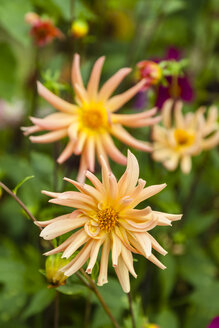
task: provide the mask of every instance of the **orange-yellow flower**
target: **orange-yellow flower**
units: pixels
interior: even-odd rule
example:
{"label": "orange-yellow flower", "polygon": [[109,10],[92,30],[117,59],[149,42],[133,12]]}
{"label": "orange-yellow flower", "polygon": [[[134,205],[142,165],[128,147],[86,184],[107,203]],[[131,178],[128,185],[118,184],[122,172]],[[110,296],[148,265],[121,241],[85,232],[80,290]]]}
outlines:
{"label": "orange-yellow flower", "polygon": [[[184,174],[185,173],[189,173],[192,165],[191,156],[194,156],[198,154],[203,150],[207,150],[216,146],[219,142],[219,126],[217,122],[218,112],[217,108],[214,106],[209,107],[207,118],[204,117],[205,108],[201,107],[194,113],[190,112],[184,115],[182,113],[182,103],[179,101],[174,104],[173,100],[169,99],[164,104],[162,111],[162,120],[163,126],[158,125],[154,126],[152,135],[154,142],[153,156],[154,160],[162,162],[165,167],[169,170],[175,170],[179,163]],[[173,111],[174,117],[174,122],[172,122],[171,111]]]}
{"label": "orange-yellow flower", "polygon": [[145,181],[139,178],[139,166],[136,157],[130,152],[128,152],[128,161],[126,170],[118,182],[112,172],[110,172],[104,159],[101,156],[102,176],[102,182],[88,170],[85,176],[92,182],[93,186],[81,183],[65,178],[65,180],[73,184],[80,192],[71,191],[59,193],[43,191],[43,193],[54,198],[49,201],[55,204],[77,208],[73,212],[58,217],[48,221],[38,221],[38,225],[44,228],[40,234],[45,240],[50,240],[73,230],[78,229],[60,245],[56,248],[44,254],[47,255],[55,254],[62,251],[62,258],[68,258],[76,251],[80,248],[79,253],[64,267],[60,270],[68,277],[77,271],[88,261],[86,272],[90,274],[96,262],[101,245],[102,247],[98,285],[103,286],[107,281],[108,261],[111,250],[112,263],[124,292],[129,292],[130,288],[129,272],[136,278],[137,276],[134,270],[132,252],[138,254],[142,255],[162,269],[166,268],[152,253],[152,249],[154,249],[164,256],[167,253],[155,239],[147,232],[152,229],[157,225],[171,225],[171,221],[180,220],[182,215],[170,214],[154,211],[148,206],[143,209],[134,209],[138,204],[161,191],[167,184],[153,185],[145,188]]}
{"label": "orange-yellow flower", "polygon": [[104,61],[104,57],[100,57],[95,63],[86,89],[85,89],[80,72],[80,57],[76,54],[74,58],[72,72],[72,81],[76,97],[76,104],[71,104],[55,95],[38,82],[38,93],[59,111],[59,113],[54,113],[42,119],[30,117],[35,126],[25,128],[26,135],[45,130],[51,131],[46,134],[38,136],[31,136],[30,141],[37,143],[48,143],[56,141],[65,137],[69,139],[66,147],[57,160],[61,164],[70,157],[73,153],[77,155],[81,154],[81,159],[78,180],[82,181],[84,176],[84,172],[87,168],[91,171],[94,171],[95,163],[95,151],[98,156],[102,155],[107,163],[107,154],[117,163],[125,165],[127,159],[116,147],[110,135],[112,135],[132,147],[145,151],[151,151],[150,145],[146,142],[137,140],[123,128],[122,124],[129,127],[142,127],[152,125],[159,121],[160,117],[152,117],[156,112],[156,108],[138,114],[126,115],[115,114],[115,112],[134,96],[142,87],[144,83],[144,79],[128,90],[118,95],[110,97],[114,91],[129,72],[130,68],[125,68],[121,69],[115,74],[98,90],[101,72]]}

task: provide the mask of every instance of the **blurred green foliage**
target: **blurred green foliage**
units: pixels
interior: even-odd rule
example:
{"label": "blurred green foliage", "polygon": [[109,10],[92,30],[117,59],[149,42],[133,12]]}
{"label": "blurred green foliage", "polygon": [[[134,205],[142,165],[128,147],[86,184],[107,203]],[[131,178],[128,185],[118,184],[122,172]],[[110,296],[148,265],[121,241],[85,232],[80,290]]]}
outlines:
{"label": "blurred green foliage", "polygon": [[[46,197],[41,194],[41,190],[62,190],[72,188],[61,180],[65,176],[76,178],[79,158],[73,158],[59,168],[54,161],[63,145],[32,145],[22,134],[20,126],[29,124],[28,116],[36,112],[40,116],[52,110],[43,100],[36,96],[36,78],[41,79],[54,92],[71,101],[73,94],[69,86],[71,61],[74,52],[79,52],[83,60],[82,71],[85,81],[95,59],[104,53],[107,57],[102,76],[103,82],[118,69],[127,65],[134,68],[137,62],[144,59],[163,58],[169,47],[177,47],[188,61],[186,70],[193,84],[195,92],[195,101],[187,106],[189,110],[195,110],[201,104],[219,104],[219,19],[218,0],[165,0],[148,1],[140,0],[83,0],[0,0],[0,97],[2,101],[11,101],[16,115],[17,100],[22,100],[23,114],[18,123],[1,124],[2,113],[0,108],[0,176],[2,181],[12,189],[16,188],[17,194],[37,219],[49,219],[63,212],[58,206],[48,205]],[[192,173],[186,177],[179,171],[169,173],[159,164],[153,163],[147,154],[134,151],[140,163],[142,178],[147,180],[149,185],[165,182],[169,185],[161,194],[152,198],[149,204],[156,210],[179,213],[184,213],[183,219],[171,228],[156,228],[152,233],[170,253],[162,260],[167,267],[166,271],[161,271],[143,258],[137,256],[135,264],[138,280],[131,279],[137,328],[142,328],[151,321],[163,328],[204,328],[218,312],[219,284],[217,280],[219,237],[216,230],[216,222],[219,208],[218,185],[219,156],[216,149],[194,158]],[[53,325],[55,290],[47,288],[46,278],[39,272],[45,268],[42,253],[51,246],[38,237],[39,232],[14,200],[1,190],[0,207],[1,226],[0,265],[0,328],[49,327]],[[113,326],[95,298],[75,275],[67,279],[67,284],[56,288],[60,296],[60,327],[108,328]],[[31,10],[52,19],[67,37],[63,40],[59,40],[39,49],[33,45],[24,16]],[[111,269],[109,283],[98,289],[123,328],[132,328],[131,319],[128,310],[128,301]],[[86,20],[90,28],[89,34],[81,40],[75,40],[70,34],[71,22],[77,18]],[[149,132],[141,128],[133,132],[142,141]],[[125,169],[111,162],[116,177],[120,176]],[[131,112],[134,105],[130,104],[124,111]],[[118,144],[122,152],[126,155],[126,147]],[[130,76],[126,81],[128,86],[134,82]],[[96,279],[98,265],[91,278]],[[35,177],[22,184],[30,175]],[[154,104],[148,103],[147,109]]]}

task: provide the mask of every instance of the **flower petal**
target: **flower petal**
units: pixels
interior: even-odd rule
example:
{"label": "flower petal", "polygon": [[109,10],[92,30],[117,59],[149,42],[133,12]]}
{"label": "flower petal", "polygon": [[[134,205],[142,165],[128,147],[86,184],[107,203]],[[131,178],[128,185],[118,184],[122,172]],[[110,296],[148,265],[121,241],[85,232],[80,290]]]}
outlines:
{"label": "flower petal", "polygon": [[51,240],[59,236],[77,228],[82,226],[87,220],[87,218],[83,217],[81,218],[76,218],[72,220],[70,219],[65,219],[57,221],[51,224],[44,228],[40,234],[40,236],[44,238],[46,240]]}
{"label": "flower petal", "polygon": [[81,229],[75,233],[74,236],[75,237],[68,246],[69,247],[66,247],[62,255],[62,258],[67,258],[67,259],[78,250],[79,246],[80,247],[90,239],[90,238],[86,233],[84,230],[85,229]]}
{"label": "flower petal", "polygon": [[129,68],[122,68],[116,73],[107,81],[106,81],[102,87],[99,92],[98,99],[101,101],[106,101],[111,95],[122,81],[131,71],[131,69]]}
{"label": "flower petal", "polygon": [[50,143],[61,139],[67,136],[67,131],[66,129],[63,129],[54,131],[38,136],[30,136],[29,139],[34,143]]}
{"label": "flower petal", "polygon": [[85,263],[88,259],[90,255],[91,247],[92,249],[93,241],[86,243],[84,247],[82,249],[71,262],[70,262],[60,270],[62,273],[63,271],[66,276],[70,276],[79,270]]}
{"label": "flower petal", "polygon": [[71,104],[57,96],[50,91],[38,81],[37,84],[37,89],[40,96],[41,96],[47,101],[54,107],[59,110],[63,112],[73,114],[77,108],[75,105]]}
{"label": "flower petal", "polygon": [[129,293],[130,291],[130,286],[129,273],[124,261],[122,257],[123,256],[119,256],[118,262],[118,266],[114,268],[116,269],[115,270],[122,288],[125,293]]}
{"label": "flower petal", "polygon": [[74,153],[75,143],[71,141],[69,141],[67,145],[64,149],[63,151],[60,155],[57,160],[58,163],[61,164],[64,162]]}
{"label": "flower petal", "polygon": [[127,159],[119,150],[115,145],[110,135],[108,134],[103,134],[102,137],[102,141],[107,153],[108,153],[111,158],[116,162],[122,165],[126,165],[127,161]]}
{"label": "flower petal", "polygon": [[142,141],[140,141],[131,136],[121,125],[114,125],[112,128],[111,133],[117,138],[126,144],[134,148],[144,151],[148,152],[152,151],[152,147],[146,142]]}
{"label": "flower petal", "polygon": [[166,100],[162,108],[162,116],[163,124],[166,128],[170,128],[171,126],[171,113],[174,101],[171,99],[167,99],[169,100]]}
{"label": "flower petal", "polygon": [[100,77],[101,74],[103,63],[104,65],[105,57],[103,56],[96,61],[94,65],[91,73],[90,78],[88,82],[87,89],[89,99],[92,100],[92,99],[96,100],[99,85]]}
{"label": "flower petal", "polygon": [[108,282],[107,277],[108,266],[108,262],[109,254],[111,247],[110,239],[107,237],[104,242],[103,245],[101,254],[100,269],[99,273],[98,280],[97,284],[100,286]]}
{"label": "flower petal", "polygon": [[110,99],[106,102],[106,107],[110,109],[111,112],[114,112],[124,105],[127,102],[135,95],[141,90],[145,82],[145,80],[142,80],[139,82],[134,86],[121,94],[115,96]]}
{"label": "flower petal", "polygon": [[61,113],[57,112],[49,115],[42,119],[33,117],[29,117],[33,124],[34,124],[44,129],[49,130],[55,130],[59,129],[66,128],[71,124],[71,122],[75,120],[75,119],[74,115],[64,114],[66,113]]}

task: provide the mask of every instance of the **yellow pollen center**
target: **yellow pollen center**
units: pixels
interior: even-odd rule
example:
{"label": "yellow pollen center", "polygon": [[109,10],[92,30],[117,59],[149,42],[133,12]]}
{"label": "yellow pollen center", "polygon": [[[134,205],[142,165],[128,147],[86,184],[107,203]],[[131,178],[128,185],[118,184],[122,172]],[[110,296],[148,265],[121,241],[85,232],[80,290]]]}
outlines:
{"label": "yellow pollen center", "polygon": [[79,120],[82,129],[88,129],[90,133],[95,132],[100,132],[101,129],[104,130],[108,127],[108,122],[107,113],[105,107],[100,103],[95,103],[91,102],[93,103],[83,104],[83,105],[79,110]]}
{"label": "yellow pollen center", "polygon": [[174,136],[178,146],[190,146],[194,141],[194,135],[193,135],[182,129],[176,129],[174,132]]}
{"label": "yellow pollen center", "polygon": [[113,208],[109,207],[98,211],[97,215],[98,221],[99,226],[101,230],[103,230],[107,232],[109,232],[114,228],[117,223],[118,219],[118,214]]}
{"label": "yellow pollen center", "polygon": [[92,129],[97,129],[103,126],[103,118],[100,112],[98,111],[92,110],[86,111],[85,109],[82,114],[82,120],[85,127]]}

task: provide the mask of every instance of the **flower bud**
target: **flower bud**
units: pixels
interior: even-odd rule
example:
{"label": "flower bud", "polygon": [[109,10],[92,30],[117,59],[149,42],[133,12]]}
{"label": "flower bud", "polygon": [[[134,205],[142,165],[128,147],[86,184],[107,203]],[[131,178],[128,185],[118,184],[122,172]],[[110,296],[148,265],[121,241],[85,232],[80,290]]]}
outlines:
{"label": "flower bud", "polygon": [[162,75],[162,71],[159,65],[156,63],[152,61],[148,61],[144,60],[145,61],[142,61],[137,64],[138,70],[138,78],[141,79],[145,79],[146,81],[144,86],[143,89],[144,90],[150,87],[150,86],[158,84],[161,79]]}
{"label": "flower bud", "polygon": [[63,272],[59,271],[60,269],[70,262],[71,259],[65,259],[61,258],[61,254],[54,254],[56,255],[51,255],[47,257],[45,264],[45,273],[47,280],[49,283],[49,288],[55,288],[66,284],[67,275],[66,277]]}
{"label": "flower bud", "polygon": [[88,33],[89,29],[89,27],[86,21],[81,19],[75,19],[77,20],[73,21],[71,28],[72,35],[76,38],[81,38],[85,37]]}

